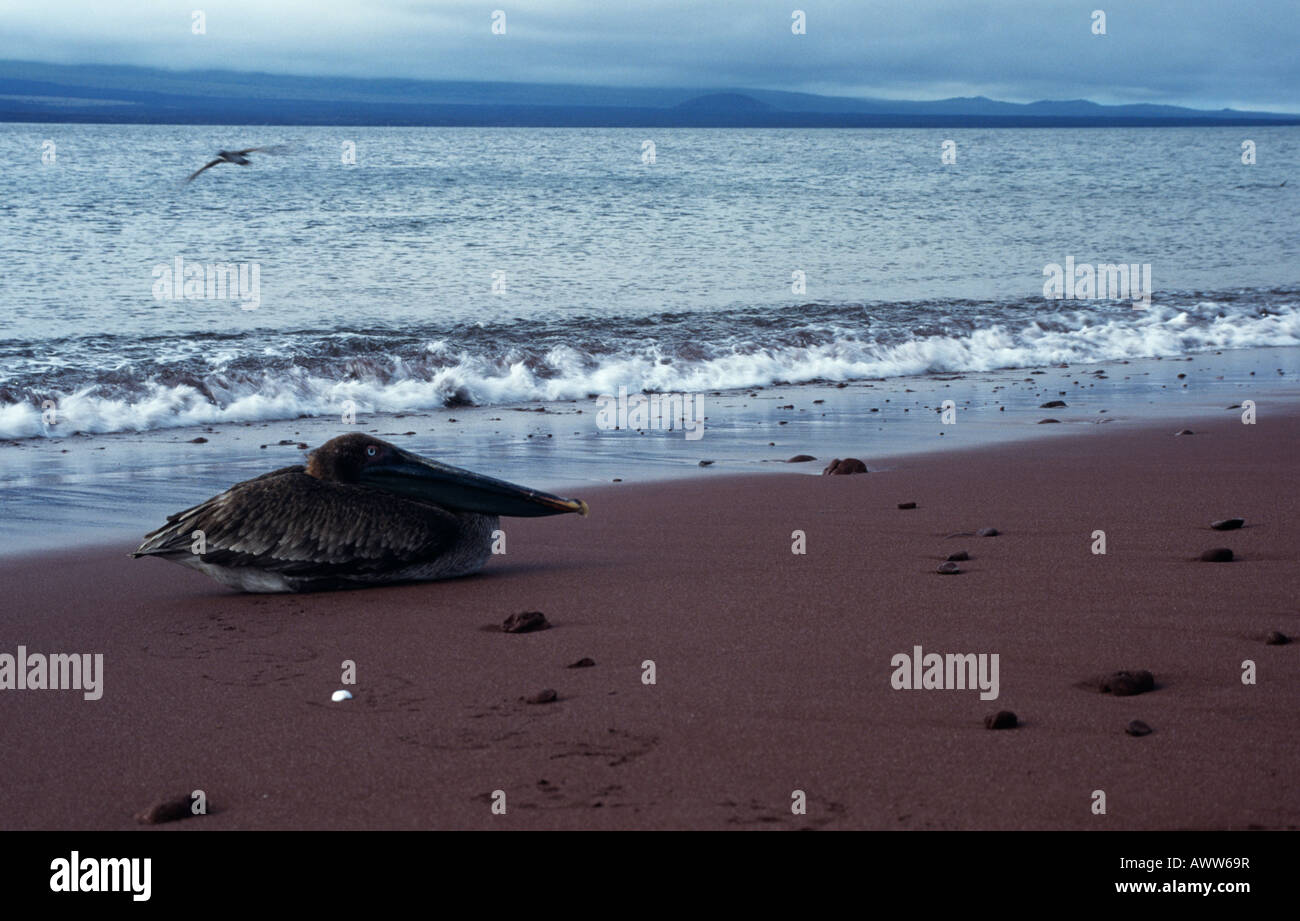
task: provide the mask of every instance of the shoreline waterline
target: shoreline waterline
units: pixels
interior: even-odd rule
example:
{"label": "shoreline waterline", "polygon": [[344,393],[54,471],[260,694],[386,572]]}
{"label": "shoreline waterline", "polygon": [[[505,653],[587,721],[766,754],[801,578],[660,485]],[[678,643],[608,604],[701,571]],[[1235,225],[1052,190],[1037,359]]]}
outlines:
{"label": "shoreline waterline", "polygon": [[[1,497],[7,512],[0,524],[0,556],[138,537],[175,512],[269,469],[301,462],[304,452],[345,431],[363,431],[453,464],[537,488],[573,495],[606,485],[771,472],[817,474],[833,457],[857,457],[876,471],[906,456],[1064,437],[1080,431],[1168,421],[1171,433],[1197,421],[1247,411],[1229,408],[1251,401],[1260,416],[1300,404],[1300,347],[1225,351],[1187,357],[839,383],[816,383],[705,393],[702,436],[692,439],[683,431],[600,429],[597,400],[448,409],[432,412],[362,415],[350,426],[337,417],[196,427],[145,432],[0,442]],[[795,455],[812,455],[816,461],[787,463]]]}

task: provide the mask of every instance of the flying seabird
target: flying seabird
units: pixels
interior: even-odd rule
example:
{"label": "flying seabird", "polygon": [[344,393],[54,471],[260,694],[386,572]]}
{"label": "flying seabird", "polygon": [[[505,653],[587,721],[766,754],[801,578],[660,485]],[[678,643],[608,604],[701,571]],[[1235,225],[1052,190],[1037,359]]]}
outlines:
{"label": "flying seabird", "polygon": [[587,515],[587,503],[518,486],[425,458],[368,435],[351,433],[328,441],[309,455],[305,466],[288,466],[237,484],[207,501],[168,517],[168,523],[147,535],[132,557],[156,556],[199,570],[224,585],[249,592],[292,592],[450,578],[480,571],[490,556],[499,516],[539,517],[572,512]]}
{"label": "flying seabird", "polygon": [[247,155],[254,152],[273,153],[280,153],[284,148],[279,145],[267,147],[258,147],[235,151],[218,151],[216,158],[191,174],[185,181],[190,182],[203,172],[216,165],[227,162],[243,166],[252,165]]}

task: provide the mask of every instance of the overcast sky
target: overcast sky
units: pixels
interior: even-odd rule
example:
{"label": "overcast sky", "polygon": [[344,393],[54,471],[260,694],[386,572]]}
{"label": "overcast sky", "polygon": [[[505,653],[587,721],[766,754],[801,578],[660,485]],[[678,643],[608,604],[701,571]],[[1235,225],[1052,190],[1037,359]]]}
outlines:
{"label": "overcast sky", "polygon": [[[0,58],[66,63],[132,64],[180,69],[217,68],[302,74],[714,88],[741,87],[915,99],[981,95],[1011,101],[1081,98],[1107,103],[1136,101],[1300,112],[1300,0],[1080,0],[484,0],[50,0],[0,0]],[[806,13],[807,35],[791,34],[791,12],[798,8]],[[1106,12],[1106,36],[1092,34],[1092,10]],[[206,35],[191,34],[191,12],[206,13]],[[491,34],[492,13],[506,13],[506,35]]]}

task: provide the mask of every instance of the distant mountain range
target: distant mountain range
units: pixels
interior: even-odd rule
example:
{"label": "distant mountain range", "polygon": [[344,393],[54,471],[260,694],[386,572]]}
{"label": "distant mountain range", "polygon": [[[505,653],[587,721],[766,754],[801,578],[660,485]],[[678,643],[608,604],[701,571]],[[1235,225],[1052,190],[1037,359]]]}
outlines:
{"label": "distant mountain range", "polygon": [[719,88],[627,88],[599,86],[294,76],[226,71],[178,71],[106,65],[62,65],[0,60],[0,122],[318,125],[601,127],[873,127],[1174,126],[1300,124],[1299,114],[1231,110],[1205,111],[1174,106],[1145,104],[1105,106],[1085,100],[1048,101],[1020,104],[975,97],[912,101],[826,96],[781,91]]}

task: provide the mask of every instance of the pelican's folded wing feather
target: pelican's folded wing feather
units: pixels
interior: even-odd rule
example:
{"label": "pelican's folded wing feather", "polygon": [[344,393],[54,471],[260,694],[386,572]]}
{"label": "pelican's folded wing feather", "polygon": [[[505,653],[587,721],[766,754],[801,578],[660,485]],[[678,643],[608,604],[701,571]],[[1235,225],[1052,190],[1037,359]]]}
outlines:
{"label": "pelican's folded wing feather", "polygon": [[239,484],[201,504],[169,518],[168,524],[148,535],[134,555],[177,556],[193,552],[196,531],[202,531],[203,552],[198,555],[203,562],[225,567],[253,566],[263,570],[298,576],[343,576],[390,570],[404,564],[429,560],[447,551],[456,541],[461,524],[457,516],[440,508],[376,490],[318,480],[302,472],[302,468],[287,468]]}

